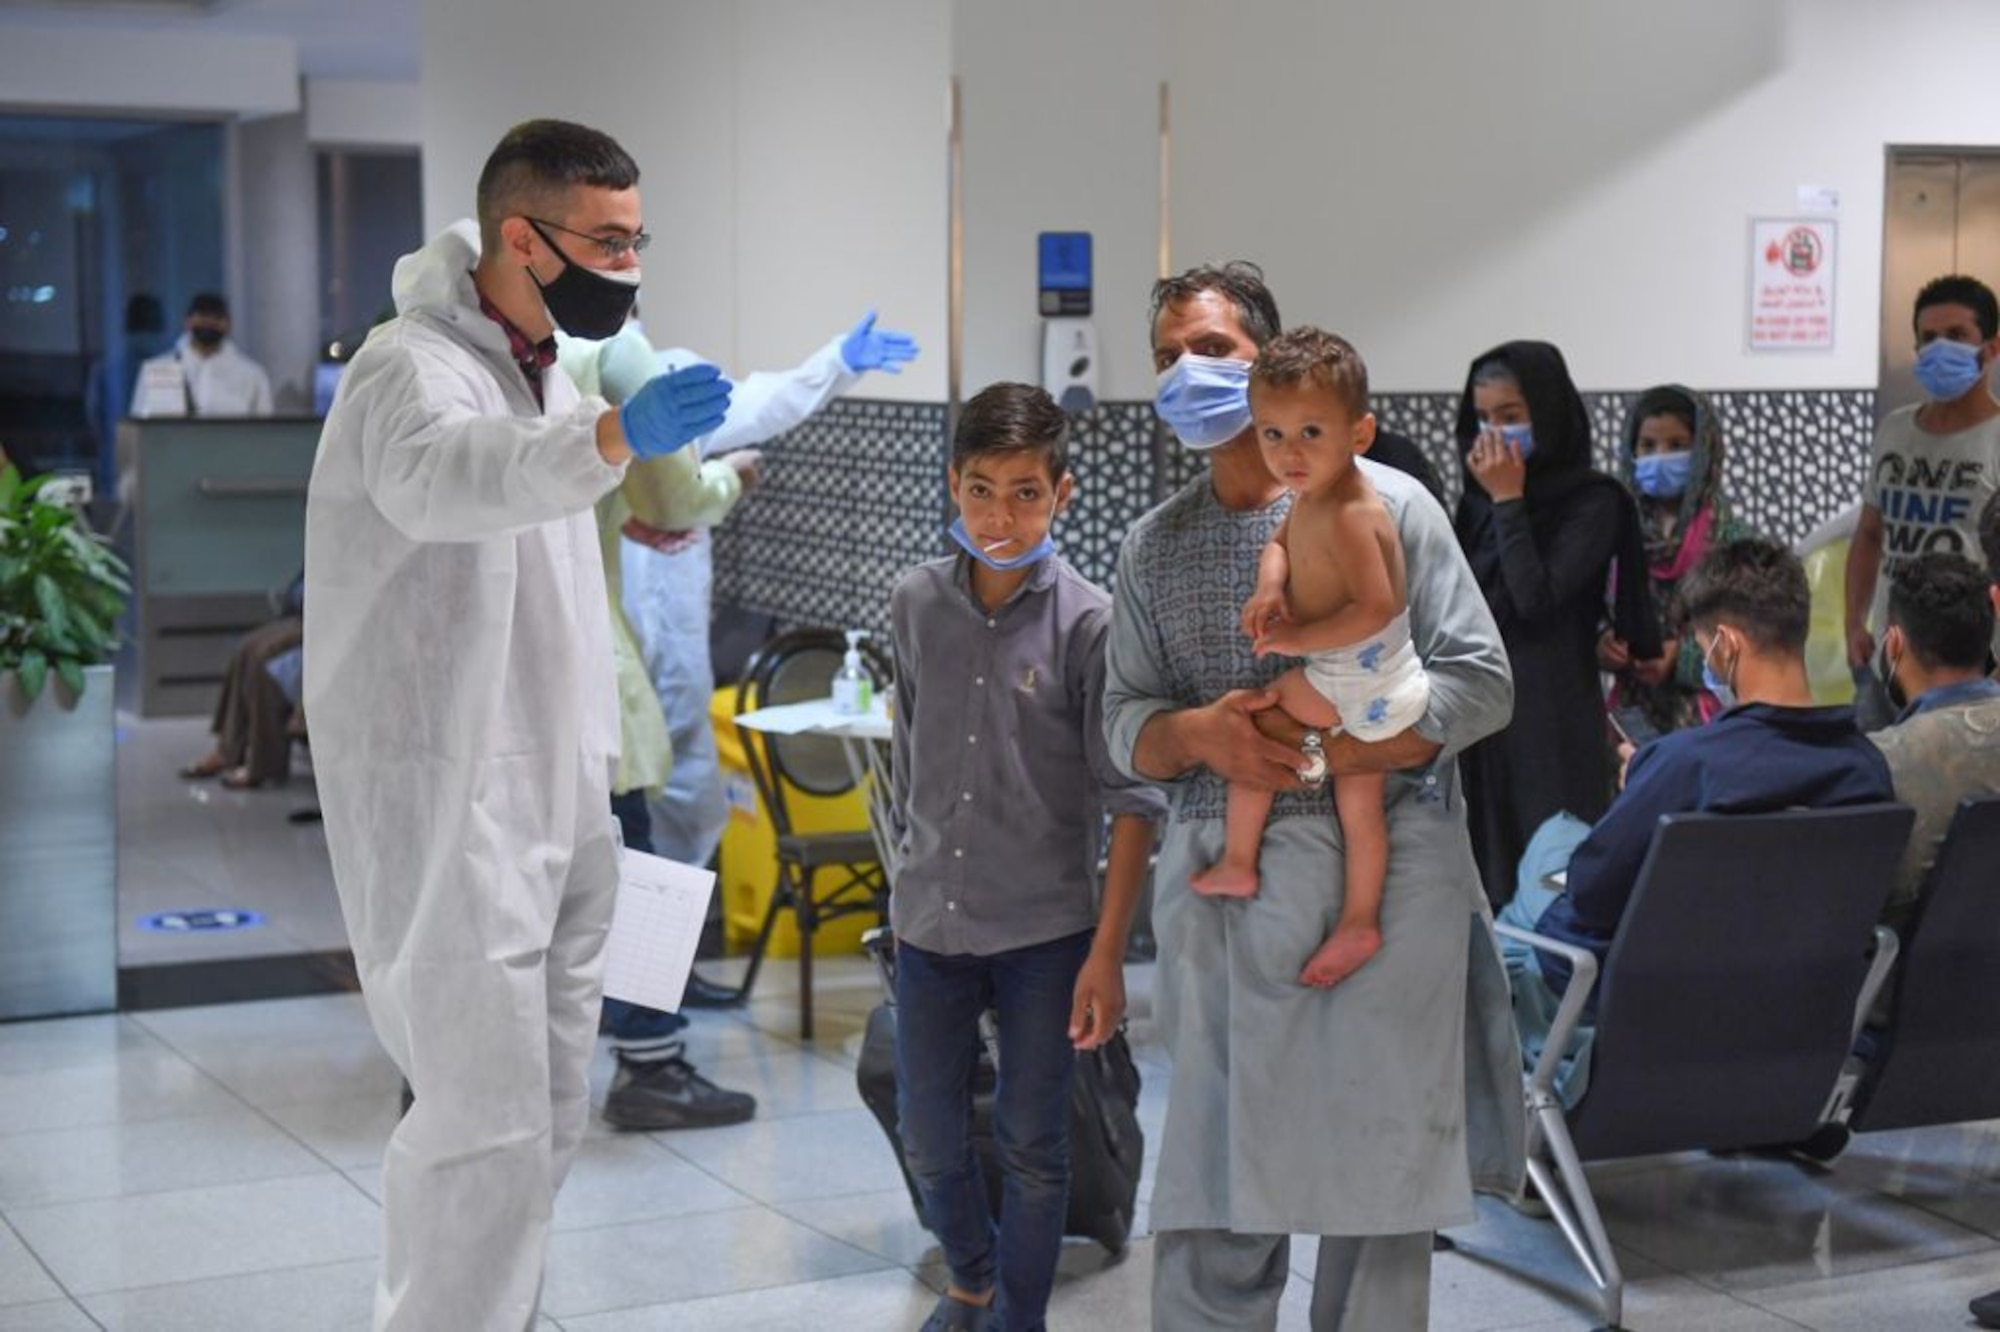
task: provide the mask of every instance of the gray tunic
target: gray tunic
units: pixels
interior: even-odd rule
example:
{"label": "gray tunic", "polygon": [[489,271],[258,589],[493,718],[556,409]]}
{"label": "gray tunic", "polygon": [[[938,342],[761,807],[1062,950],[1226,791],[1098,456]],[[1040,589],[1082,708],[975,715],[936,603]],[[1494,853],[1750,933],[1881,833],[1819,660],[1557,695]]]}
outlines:
{"label": "gray tunic", "polygon": [[[1297,973],[1339,916],[1343,856],[1329,790],[1280,796],[1265,835],[1260,895],[1245,901],[1194,895],[1187,877],[1220,856],[1227,785],[1203,768],[1167,785],[1172,808],[1156,875],[1157,1019],[1175,1067],[1151,1212],[1155,1228],[1364,1236],[1422,1231],[1471,1221],[1471,1188],[1510,1190],[1519,1184],[1525,1143],[1519,1056],[1505,979],[1470,850],[1454,755],[1507,723],[1513,690],[1498,632],[1440,506],[1410,477],[1364,462],[1404,541],[1413,638],[1432,680],[1432,701],[1416,730],[1444,747],[1430,768],[1391,775],[1387,800],[1391,848],[1382,915],[1384,949],[1331,992],[1300,985]],[[1155,713],[1206,704],[1228,690],[1268,682],[1289,663],[1255,659],[1239,627],[1240,607],[1254,589],[1258,555],[1289,508],[1289,496],[1255,512],[1223,509],[1205,473],[1134,526],[1121,553],[1107,670],[1106,721],[1113,759],[1129,770],[1141,728]]]}

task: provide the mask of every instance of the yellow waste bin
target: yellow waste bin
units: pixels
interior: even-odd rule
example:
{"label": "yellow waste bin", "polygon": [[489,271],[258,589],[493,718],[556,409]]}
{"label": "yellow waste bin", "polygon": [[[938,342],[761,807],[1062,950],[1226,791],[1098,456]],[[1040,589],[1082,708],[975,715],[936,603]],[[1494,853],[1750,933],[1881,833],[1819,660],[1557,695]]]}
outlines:
{"label": "yellow waste bin", "polygon": [[1848,663],[1845,624],[1845,570],[1851,542],[1844,536],[1810,551],[1803,560],[1811,596],[1809,636],[1805,654],[1809,681],[1815,703],[1825,706],[1850,704],[1855,700],[1855,683]]}
{"label": "yellow waste bin", "polygon": [[[730,813],[721,843],[718,874],[727,946],[733,952],[753,947],[777,884],[776,832],[753,778],[735,722],[736,687],[721,687],[712,695],[711,716]],[[868,831],[865,787],[857,786],[837,797],[812,796],[790,786],[785,792],[785,803],[795,833]],[[815,955],[861,952],[861,936],[878,923],[874,913],[847,915],[821,925],[815,932]],[[795,915],[789,909],[777,920],[768,951],[770,957],[797,957],[799,941]],[[832,866],[820,872],[816,889],[823,893],[845,879],[846,870]]]}

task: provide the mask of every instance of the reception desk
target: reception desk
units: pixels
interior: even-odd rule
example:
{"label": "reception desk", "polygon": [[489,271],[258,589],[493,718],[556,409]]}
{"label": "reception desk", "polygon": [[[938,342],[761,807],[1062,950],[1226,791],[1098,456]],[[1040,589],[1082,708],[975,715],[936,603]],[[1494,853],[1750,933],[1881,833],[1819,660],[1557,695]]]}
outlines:
{"label": "reception desk", "polygon": [[121,496],[129,506],[134,567],[135,648],[138,676],[134,702],[142,716],[206,715],[213,709],[228,661],[243,634],[274,617],[277,598],[303,567],[305,495],[322,422],[316,419],[151,419],[121,422],[118,433]]}

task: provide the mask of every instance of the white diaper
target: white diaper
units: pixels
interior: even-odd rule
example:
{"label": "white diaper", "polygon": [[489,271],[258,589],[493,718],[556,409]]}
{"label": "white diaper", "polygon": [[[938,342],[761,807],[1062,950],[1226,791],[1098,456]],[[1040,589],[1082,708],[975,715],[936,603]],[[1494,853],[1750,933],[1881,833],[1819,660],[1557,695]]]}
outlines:
{"label": "white diaper", "polygon": [[1338,710],[1343,723],[1332,732],[1344,730],[1365,742],[1379,741],[1401,733],[1422,717],[1428,706],[1430,690],[1428,677],[1413,648],[1407,609],[1365,641],[1310,655],[1302,665],[1307,682]]}

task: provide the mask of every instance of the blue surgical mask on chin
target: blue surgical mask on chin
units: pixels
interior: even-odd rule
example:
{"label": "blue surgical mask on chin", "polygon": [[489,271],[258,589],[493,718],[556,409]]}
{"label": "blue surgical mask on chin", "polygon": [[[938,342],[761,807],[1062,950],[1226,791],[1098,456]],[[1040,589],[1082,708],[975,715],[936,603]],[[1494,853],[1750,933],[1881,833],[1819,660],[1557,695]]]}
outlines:
{"label": "blue surgical mask on chin", "polygon": [[1920,349],[1915,364],[1915,375],[1925,395],[1933,401],[1945,402],[1957,400],[1978,385],[1984,374],[1978,347],[1938,337]]}
{"label": "blue surgical mask on chin", "polygon": [[998,571],[1012,571],[1037,562],[1052,555],[1056,549],[1052,536],[1047,533],[1034,545],[1019,555],[1008,558],[997,557],[982,549],[965,528],[963,518],[954,518],[947,530],[952,540],[972,558]]}
{"label": "blue surgical mask on chin", "polygon": [[1507,425],[1493,423],[1482,419],[1479,424],[1481,431],[1496,431],[1507,445],[1517,447],[1521,458],[1524,462],[1533,455],[1535,443],[1531,424]]}
{"label": "blue surgical mask on chin", "polygon": [[1250,362],[1186,353],[1159,376],[1155,405],[1158,415],[1171,428],[1185,447],[1204,452],[1226,443],[1250,426],[1251,414],[1248,398]]}
{"label": "blue surgical mask on chin", "polygon": [[1637,458],[1634,465],[1635,486],[1641,494],[1653,499],[1667,499],[1680,497],[1685,493],[1690,476],[1692,453],[1687,451],[1654,454]]}

